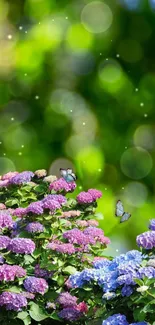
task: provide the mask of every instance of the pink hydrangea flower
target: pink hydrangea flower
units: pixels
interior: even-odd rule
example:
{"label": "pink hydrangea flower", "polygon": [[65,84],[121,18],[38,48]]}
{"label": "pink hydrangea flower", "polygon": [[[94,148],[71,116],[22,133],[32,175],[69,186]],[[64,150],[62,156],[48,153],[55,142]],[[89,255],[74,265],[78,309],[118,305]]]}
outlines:
{"label": "pink hydrangea flower", "polygon": [[89,189],[88,192],[93,198],[93,200],[96,200],[102,197],[102,192],[96,189]]}
{"label": "pink hydrangea flower", "polygon": [[86,192],[82,191],[84,192],[81,192],[81,193],[77,195],[77,202],[80,204],[89,204],[93,202],[94,200],[90,193]]}
{"label": "pink hydrangea flower", "polygon": [[51,183],[49,187],[50,190],[54,190],[56,192],[65,192],[65,193],[69,192],[73,192],[76,187],[76,183],[74,182],[66,182],[64,178],[61,178]]}
{"label": "pink hydrangea flower", "polygon": [[2,176],[2,180],[10,180],[10,179],[18,174],[18,172],[14,171],[16,172],[9,172],[5,174]]}

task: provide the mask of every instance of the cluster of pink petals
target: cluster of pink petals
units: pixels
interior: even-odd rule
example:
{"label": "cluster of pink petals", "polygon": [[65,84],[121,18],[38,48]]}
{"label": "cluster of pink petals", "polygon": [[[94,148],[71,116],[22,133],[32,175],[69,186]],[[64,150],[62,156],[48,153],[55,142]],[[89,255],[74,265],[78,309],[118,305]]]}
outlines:
{"label": "cluster of pink petals", "polygon": [[21,267],[17,265],[12,265],[2,264],[4,265],[0,266],[0,281],[6,281],[6,282],[10,281],[14,281],[17,276],[17,278],[24,277],[26,276],[26,271]]}
{"label": "cluster of pink petals", "polygon": [[21,207],[17,208],[13,211],[12,215],[15,216],[19,217],[20,218],[27,214],[27,209],[25,208],[21,208],[23,207],[19,208]]}
{"label": "cluster of pink petals", "polygon": [[0,210],[0,229],[7,228],[11,229],[12,227],[13,229],[13,221],[11,216],[8,212],[7,210]]}
{"label": "cluster of pink petals", "polygon": [[5,204],[1,203],[0,204],[0,210],[2,210],[6,209],[6,208]]}
{"label": "cluster of pink petals", "polygon": [[15,253],[20,254],[32,254],[35,249],[35,244],[31,239],[27,238],[13,238],[10,242],[7,248],[9,250]]}
{"label": "cluster of pink petals", "polygon": [[102,192],[98,190],[94,189],[89,189],[88,192],[84,192],[84,191],[78,194],[77,197],[77,202],[80,204],[89,204],[93,202],[102,197]]}
{"label": "cluster of pink petals", "polygon": [[16,172],[9,172],[5,174],[2,176],[2,180],[10,180],[10,179],[18,174],[18,172],[14,171]]}
{"label": "cluster of pink petals", "polygon": [[61,216],[60,217],[64,218],[79,217],[81,215],[81,211],[77,210],[70,210],[72,211],[67,211],[63,212]]}
{"label": "cluster of pink petals", "polygon": [[58,178],[60,179],[56,180],[50,184],[49,188],[50,190],[54,190],[56,192],[65,192],[65,193],[74,191],[74,190],[76,187],[76,183],[74,182],[66,182],[64,178]]}
{"label": "cluster of pink petals", "polygon": [[77,220],[76,223],[77,226],[82,227],[82,228],[91,226],[96,227],[98,226],[98,221],[91,219],[93,220],[87,220],[89,221],[83,220]]}
{"label": "cluster of pink petals", "polygon": [[60,244],[52,242],[48,244],[47,247],[49,249],[54,250],[61,253],[70,255],[75,253],[75,249],[73,245],[70,243],[62,243]]}

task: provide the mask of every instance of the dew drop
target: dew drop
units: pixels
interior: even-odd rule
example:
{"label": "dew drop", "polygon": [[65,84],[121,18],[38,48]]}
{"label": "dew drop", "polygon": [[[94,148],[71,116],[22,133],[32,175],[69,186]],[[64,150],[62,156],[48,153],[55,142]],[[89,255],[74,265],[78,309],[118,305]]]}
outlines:
{"label": "dew drop", "polygon": [[142,103],[141,101],[140,106],[143,107],[144,105],[143,101]]}
{"label": "dew drop", "polygon": [[14,117],[13,118],[12,116],[11,121],[14,121]]}
{"label": "dew drop", "polygon": [[121,56],[118,54],[115,56],[118,58]]}
{"label": "dew drop", "polygon": [[135,88],[135,90],[137,93],[139,89],[137,88]]}
{"label": "dew drop", "polygon": [[36,94],[35,99],[38,100],[39,98],[38,94],[37,96]]}
{"label": "dew drop", "polygon": [[149,116],[146,114],[144,114],[144,117],[147,118]]}
{"label": "dew drop", "polygon": [[22,154],[22,152],[19,152],[18,155],[21,156]]}
{"label": "dew drop", "polygon": [[23,28],[23,26],[19,26],[19,30],[22,30]]}
{"label": "dew drop", "polygon": [[12,40],[12,35],[10,33],[8,36],[9,41],[11,38]]}
{"label": "dew drop", "polygon": [[85,124],[87,123],[83,122],[83,126],[87,125]]}

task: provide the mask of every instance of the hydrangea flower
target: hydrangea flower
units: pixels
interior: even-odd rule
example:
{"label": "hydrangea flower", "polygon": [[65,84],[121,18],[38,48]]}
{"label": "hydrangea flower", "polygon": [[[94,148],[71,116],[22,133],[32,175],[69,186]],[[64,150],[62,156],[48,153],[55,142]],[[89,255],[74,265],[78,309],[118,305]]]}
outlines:
{"label": "hydrangea flower", "polygon": [[32,276],[30,276],[25,279],[23,284],[25,289],[29,292],[32,293],[39,293],[43,295],[45,294],[45,293],[48,289],[48,285],[45,279],[41,278],[39,278]]}
{"label": "hydrangea flower", "polygon": [[43,203],[40,201],[36,201],[38,202],[34,202],[30,204],[26,210],[27,213],[31,213],[30,212],[34,214],[40,215],[43,214],[44,210],[43,209]]}
{"label": "hydrangea flower", "polygon": [[66,182],[64,178],[59,178],[61,179],[56,180],[50,184],[49,188],[50,190],[54,190],[56,192],[65,192],[65,193],[69,192],[73,192],[76,187],[76,183],[74,182]]}
{"label": "hydrangea flower", "polygon": [[81,215],[81,211],[77,210],[69,210],[71,211],[66,211],[62,213],[61,217],[64,218],[79,217]]}
{"label": "hydrangea flower", "polygon": [[126,316],[119,314],[114,314],[114,315],[109,317],[101,323],[103,324],[101,325],[129,325],[129,324],[126,319]]}
{"label": "hydrangea flower", "polygon": [[77,297],[73,296],[68,292],[63,292],[62,294],[61,292],[57,299],[57,302],[64,307],[76,306],[77,302]]}
{"label": "hydrangea flower", "polygon": [[19,208],[21,207],[17,208],[13,211],[12,215],[15,216],[19,217],[20,218],[24,216],[25,214],[26,216],[27,210],[26,208]]}
{"label": "hydrangea flower", "polygon": [[20,254],[32,254],[35,249],[35,244],[31,239],[23,238],[13,238],[10,242],[7,248],[9,250],[15,253]]}
{"label": "hydrangea flower", "polygon": [[2,180],[9,180],[18,174],[18,172],[14,171],[16,172],[9,172],[5,174],[2,176]]}
{"label": "hydrangea flower", "polygon": [[81,204],[89,204],[93,202],[94,202],[94,200],[90,193],[86,192],[82,191],[84,192],[82,192],[79,194],[78,194],[76,198],[78,203]]}
{"label": "hydrangea flower", "polygon": [[30,233],[37,233],[44,232],[44,228],[42,224],[38,222],[33,222],[29,223],[26,227],[26,231]]}
{"label": "hydrangea flower", "polygon": [[48,202],[52,200],[56,201],[61,205],[65,204],[67,201],[67,199],[65,198],[66,197],[60,194],[50,194],[46,196],[42,201],[44,204],[44,202]]}
{"label": "hydrangea flower", "polygon": [[75,253],[75,249],[73,245],[69,243],[64,243],[58,244],[53,242],[52,244],[52,242],[48,244],[47,247],[49,249],[54,250],[61,253],[71,255]]}
{"label": "hydrangea flower", "polygon": [[40,169],[42,170],[37,170],[33,173],[39,178],[41,178],[46,176],[47,175],[47,171],[44,169]]}
{"label": "hydrangea flower", "polygon": [[153,231],[148,231],[141,234],[137,236],[136,243],[137,241],[137,245],[143,248],[148,249],[153,249],[151,248],[155,247],[155,231],[151,230]]}
{"label": "hydrangea flower", "polygon": [[26,271],[21,267],[17,265],[12,265],[2,264],[4,265],[0,266],[0,281],[6,281],[6,282],[10,281],[14,281],[16,277],[18,278],[26,276]]}
{"label": "hydrangea flower", "polygon": [[7,236],[0,236],[0,249],[6,249],[10,243],[11,239]]}
{"label": "hydrangea flower", "polygon": [[13,221],[11,216],[8,212],[6,209],[6,211],[4,210],[0,210],[0,229],[6,228],[11,229],[13,228]]}
{"label": "hydrangea flower", "polygon": [[133,288],[132,287],[128,285],[124,285],[121,291],[122,296],[124,297],[125,296],[129,297],[133,292]]}
{"label": "hydrangea flower", "polygon": [[78,310],[73,307],[68,307],[63,309],[58,313],[60,314],[58,314],[60,318],[65,319],[69,321],[75,321],[79,319],[82,315],[82,313]]}
{"label": "hydrangea flower", "polygon": [[83,245],[81,244],[85,245],[90,244],[95,244],[95,241],[93,237],[88,235],[86,235],[80,230],[76,228],[75,228],[71,230],[66,231],[68,232],[63,233],[63,237],[69,241],[69,243],[74,244]]}
{"label": "hydrangea flower", "polygon": [[5,210],[6,208],[5,204],[1,203],[0,204],[0,210]]}
{"label": "hydrangea flower", "polygon": [[94,201],[95,199],[95,201],[100,198],[102,197],[102,192],[96,189],[89,189],[88,192],[93,198]]}
{"label": "hydrangea flower", "polygon": [[43,207],[44,209],[48,209],[53,213],[58,209],[62,208],[61,207],[60,203],[56,200],[52,199],[53,200],[45,200],[43,203]]}
{"label": "hydrangea flower", "polygon": [[27,299],[22,294],[10,292],[3,292],[0,296],[0,306],[6,306],[4,307],[8,310],[21,311],[23,307],[26,307],[27,305]]}
{"label": "hydrangea flower", "polygon": [[155,219],[151,219],[153,220],[150,220],[149,229],[155,231]]}
{"label": "hydrangea flower", "polygon": [[147,267],[143,267],[139,268],[138,272],[137,272],[139,277],[142,278],[143,278],[147,277],[148,279],[155,278],[155,269],[153,267],[149,266]]}
{"label": "hydrangea flower", "polygon": [[7,187],[9,184],[9,180],[0,180],[0,187]]}
{"label": "hydrangea flower", "polygon": [[47,270],[40,268],[40,266],[41,265],[37,264],[35,266],[35,276],[37,277],[41,277],[47,279],[52,276],[53,273],[48,271],[49,270]]}
{"label": "hydrangea flower", "polygon": [[88,226],[97,227],[98,227],[99,224],[97,220],[94,220],[92,219],[87,221],[88,225]]}
{"label": "hydrangea flower", "polygon": [[34,173],[30,171],[26,171],[19,173],[10,179],[10,184],[13,184],[18,185],[22,184],[32,181],[30,180],[34,177]]}
{"label": "hydrangea flower", "polygon": [[51,183],[57,180],[57,177],[52,175],[51,175],[44,177],[43,181],[49,183]]}

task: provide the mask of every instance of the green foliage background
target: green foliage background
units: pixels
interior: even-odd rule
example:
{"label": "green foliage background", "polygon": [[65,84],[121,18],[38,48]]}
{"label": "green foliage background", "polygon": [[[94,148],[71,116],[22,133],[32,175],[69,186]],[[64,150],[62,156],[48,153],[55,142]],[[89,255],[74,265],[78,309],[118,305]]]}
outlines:
{"label": "green foliage background", "polygon": [[[154,109],[155,95],[155,64],[154,55],[155,15],[147,1],[141,1],[141,7],[136,11],[127,11],[117,0],[95,1],[96,7],[89,7],[92,1],[84,0],[20,0],[7,1],[0,0],[0,174],[12,170],[34,170],[40,168],[46,168],[53,174],[57,174],[60,167],[73,167],[78,176],[78,186],[77,191],[91,187],[95,187],[103,190],[103,198],[99,204],[98,211],[103,213],[104,218],[99,215],[101,225],[105,231],[114,240],[110,252],[115,253],[117,248],[121,251],[131,247],[135,247],[135,236],[145,229],[149,219],[154,217],[154,181],[155,173],[154,169],[155,151],[155,113]],[[122,199],[126,209],[133,214],[129,222],[119,226],[114,216],[115,203],[118,198]],[[105,4],[112,10],[104,16]],[[100,7],[103,11],[100,17]]]}

